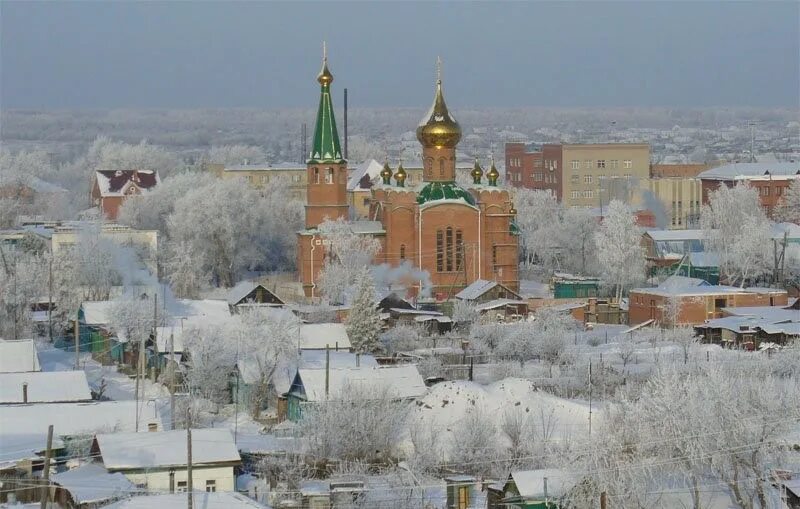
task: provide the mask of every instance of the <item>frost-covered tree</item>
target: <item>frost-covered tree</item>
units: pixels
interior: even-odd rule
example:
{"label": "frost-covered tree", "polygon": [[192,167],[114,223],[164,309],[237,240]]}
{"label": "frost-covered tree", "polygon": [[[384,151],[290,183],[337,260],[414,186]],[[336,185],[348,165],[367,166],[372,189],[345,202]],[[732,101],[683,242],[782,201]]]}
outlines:
{"label": "frost-covered tree", "polygon": [[257,419],[268,398],[273,375],[280,364],[287,361],[293,364],[297,354],[299,319],[289,311],[254,308],[237,315],[237,327],[239,358],[241,364],[256,377],[257,381],[251,391],[250,409],[253,416]]}
{"label": "frost-covered tree", "polygon": [[31,304],[37,301],[47,294],[48,286],[48,259],[44,256],[17,250],[9,252],[0,245],[0,255],[2,255],[2,265],[0,265],[0,337],[15,339],[27,338],[33,335],[34,324],[31,320]]}
{"label": "frost-covered tree", "polygon": [[598,271],[595,251],[594,236],[599,226],[597,220],[588,209],[580,207],[569,207],[563,211],[558,237],[563,247],[562,254],[561,268],[568,272],[582,274],[594,274]]}
{"label": "frost-covered tree", "polygon": [[448,467],[457,471],[486,476],[496,473],[494,461],[498,455],[497,440],[498,430],[493,417],[487,414],[478,408],[472,408],[467,415],[453,426],[449,451]]}
{"label": "frost-covered tree", "polygon": [[551,193],[539,190],[520,189],[515,193],[514,204],[517,209],[516,223],[522,232],[521,239],[521,246],[526,258],[527,263],[541,265],[549,270],[558,268],[558,261],[561,255],[560,218],[562,207]]}
{"label": "frost-covered tree", "polygon": [[186,326],[182,335],[184,343],[184,348],[189,354],[189,359],[187,363],[186,382],[188,391],[193,398],[201,398],[217,403],[225,403],[228,399],[228,387],[230,380],[230,375],[236,362],[236,341],[231,336],[231,329],[229,325],[223,324],[193,324]]}
{"label": "frost-covered tree", "polygon": [[777,221],[791,222],[796,224],[800,224],[800,178],[793,180],[774,210],[774,216]]}
{"label": "frost-covered tree", "polygon": [[380,312],[376,307],[374,283],[371,275],[368,269],[363,269],[357,278],[356,283],[355,295],[346,322],[347,331],[351,344],[356,351],[362,353],[374,353],[380,349],[379,337],[381,330]]}
{"label": "frost-covered tree", "polygon": [[468,301],[458,299],[453,303],[452,318],[457,326],[467,332],[471,329],[472,325],[480,319],[480,315],[474,304]]}
{"label": "frost-covered tree", "polygon": [[355,283],[358,276],[364,267],[369,267],[380,248],[380,241],[371,235],[365,235],[354,232],[350,223],[342,218],[334,221],[328,220],[319,225],[319,231],[328,243],[326,262],[320,275],[320,289],[332,303],[344,303],[347,291]]}
{"label": "frost-covered tree", "polygon": [[720,271],[721,278],[729,284],[743,286],[763,275],[770,269],[771,251],[771,231],[769,222],[760,203],[757,191],[750,186],[740,185],[730,188],[724,185],[709,194],[709,204],[702,207],[700,221],[703,231],[705,248],[719,257]]}
{"label": "frost-covered tree", "polygon": [[94,140],[87,153],[86,160],[89,167],[94,170],[149,170],[158,171],[162,177],[171,172],[181,168],[182,164],[175,155],[165,150],[164,148],[149,144],[144,140],[135,145],[112,140],[105,136],[100,136]]}
{"label": "frost-covered tree", "polygon": [[308,454],[320,459],[387,461],[394,457],[395,448],[404,433],[408,413],[410,409],[408,402],[396,400],[387,386],[374,386],[359,383],[345,385],[325,401],[311,404],[303,408],[303,417],[300,422],[301,433],[305,440]]}
{"label": "frost-covered tree", "polygon": [[642,230],[635,222],[634,216],[629,207],[622,202],[614,199],[609,205],[607,213],[600,228],[594,236],[601,273],[606,281],[614,286],[617,300],[621,299],[624,288],[628,288],[644,279],[645,271],[645,260],[644,251],[641,245]]}

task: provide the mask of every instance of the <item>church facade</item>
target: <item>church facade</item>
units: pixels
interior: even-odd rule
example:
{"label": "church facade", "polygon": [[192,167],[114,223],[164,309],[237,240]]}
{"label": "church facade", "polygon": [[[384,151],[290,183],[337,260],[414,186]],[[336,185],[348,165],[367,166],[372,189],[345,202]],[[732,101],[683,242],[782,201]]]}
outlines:
{"label": "church facade", "polygon": [[[471,174],[473,183],[465,188],[456,183],[456,148],[462,136],[461,128],[447,108],[440,76],[437,80],[433,105],[417,127],[416,134],[422,146],[423,166],[423,182],[406,188],[406,173],[400,163],[394,171],[386,163],[381,174],[381,182],[372,187],[368,221],[352,221],[353,232],[377,236],[382,248],[374,261],[395,266],[406,263],[430,273],[431,294],[438,299],[447,299],[478,279],[497,281],[514,291],[518,290],[518,234],[514,220],[516,213],[508,191],[498,185],[499,174],[493,161],[485,174],[477,159]],[[321,94],[313,141],[307,165],[307,200],[305,230],[298,233],[298,272],[307,297],[320,297],[316,283],[326,255],[326,242],[315,227],[327,219],[348,218],[347,184],[347,163],[342,157],[330,92],[333,77],[328,68],[326,58],[318,78]],[[410,293],[420,293],[422,281]]]}

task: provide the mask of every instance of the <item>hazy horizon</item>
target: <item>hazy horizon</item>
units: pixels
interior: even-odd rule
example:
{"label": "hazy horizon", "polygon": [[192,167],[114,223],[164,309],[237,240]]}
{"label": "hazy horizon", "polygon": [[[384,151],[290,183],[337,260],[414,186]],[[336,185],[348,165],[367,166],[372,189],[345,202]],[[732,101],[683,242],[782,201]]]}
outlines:
{"label": "hazy horizon", "polygon": [[447,102],[457,110],[491,108],[632,108],[643,107],[705,108],[712,107],[799,108],[800,71],[800,4],[793,2],[483,3],[195,2],[4,2],[0,3],[0,107],[4,109],[125,109],[314,108],[322,40],[327,40],[337,98],[347,86],[353,108],[425,108],[432,98],[435,56],[442,55]]}

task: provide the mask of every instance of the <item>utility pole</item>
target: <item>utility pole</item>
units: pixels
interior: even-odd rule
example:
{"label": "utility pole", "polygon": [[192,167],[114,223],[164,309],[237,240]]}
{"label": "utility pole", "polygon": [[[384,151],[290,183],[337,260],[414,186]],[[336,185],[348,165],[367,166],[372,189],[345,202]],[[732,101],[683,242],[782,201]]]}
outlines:
{"label": "utility pole", "polygon": [[592,364],[590,358],[589,371],[589,418],[588,416],[589,424],[589,435],[591,435],[592,425]]}
{"label": "utility pole", "polygon": [[325,396],[327,400],[329,393],[330,371],[330,349],[329,345],[326,345],[325,371]]}
{"label": "utility pole", "polygon": [[74,327],[75,349],[75,369],[78,370],[79,368],[79,358],[80,336],[80,327],[79,323],[80,311],[80,307],[75,320]]}
{"label": "utility pole", "polygon": [[53,426],[51,423],[48,428],[47,444],[43,475],[44,484],[41,495],[41,509],[46,509],[49,501],[49,479],[50,465],[52,453]]}
{"label": "utility pole", "polygon": [[172,332],[170,335],[170,360],[169,358],[171,372],[170,381],[170,407],[171,425],[171,429],[175,431],[175,425],[176,421],[175,414],[175,374],[176,368],[174,348],[174,335]]}
{"label": "utility pole", "polygon": [[604,490],[600,495],[600,509],[607,509],[607,494]]}
{"label": "utility pole", "polygon": [[48,317],[49,339],[52,344],[53,340],[52,312],[53,303],[52,295],[53,291],[53,284],[52,261],[52,255],[49,260],[49,284],[48,307]]}
{"label": "utility pole", "polygon": [[187,431],[187,505],[188,509],[193,509],[193,484],[192,461],[192,448],[191,425],[190,409],[187,409],[186,429]]}

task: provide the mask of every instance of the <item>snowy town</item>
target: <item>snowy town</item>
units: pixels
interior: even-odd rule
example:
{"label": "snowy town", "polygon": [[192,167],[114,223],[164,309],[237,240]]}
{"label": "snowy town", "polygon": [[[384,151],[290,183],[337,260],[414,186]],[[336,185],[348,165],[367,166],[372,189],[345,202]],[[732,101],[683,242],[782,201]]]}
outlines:
{"label": "snowy town", "polygon": [[[359,67],[360,58],[319,39],[290,78],[302,91],[307,120],[295,111],[274,114],[270,125],[293,130],[292,139],[251,130],[259,114],[236,109],[241,122],[203,110],[79,112],[4,106],[0,180],[0,509],[588,509],[593,508],[800,509],[800,106],[752,110],[744,123],[736,110],[699,113],[628,112],[593,110],[589,121],[575,110],[547,111],[532,121],[521,112],[472,109],[461,60],[430,56],[421,93],[426,102],[388,116],[348,107],[348,89],[365,85],[352,79],[340,86],[338,69]],[[0,2],[11,18],[23,16],[25,5]],[[287,4],[253,3],[247,8],[289,8]]]}

